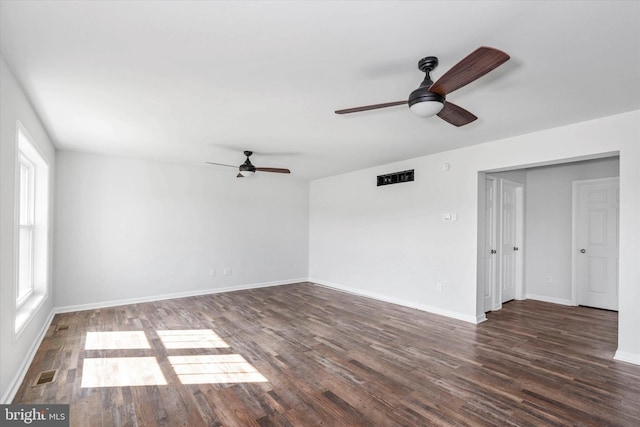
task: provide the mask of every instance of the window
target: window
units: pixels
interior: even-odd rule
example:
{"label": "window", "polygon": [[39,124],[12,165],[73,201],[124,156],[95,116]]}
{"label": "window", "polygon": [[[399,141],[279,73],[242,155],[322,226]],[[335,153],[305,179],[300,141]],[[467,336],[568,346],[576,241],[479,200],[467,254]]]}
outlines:
{"label": "window", "polygon": [[16,290],[15,297],[16,305],[15,332],[19,333],[22,328],[44,300],[47,293],[49,277],[49,167],[47,162],[38,150],[22,125],[18,122],[17,127],[16,186],[17,222],[17,259]]}
{"label": "window", "polygon": [[34,244],[33,240],[34,230],[35,180],[35,166],[20,150],[19,157],[19,237],[18,278],[17,301],[19,306],[32,294],[33,290]]}

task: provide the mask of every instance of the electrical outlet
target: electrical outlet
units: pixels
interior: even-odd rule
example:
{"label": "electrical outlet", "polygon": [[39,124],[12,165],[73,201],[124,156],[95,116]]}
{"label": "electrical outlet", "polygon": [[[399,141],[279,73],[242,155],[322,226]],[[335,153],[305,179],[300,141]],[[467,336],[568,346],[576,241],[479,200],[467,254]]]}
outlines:
{"label": "electrical outlet", "polygon": [[443,289],[443,285],[441,283],[437,283],[437,290],[438,292],[442,292]]}
{"label": "electrical outlet", "polygon": [[546,277],[546,282],[549,283],[553,283],[553,277],[550,275]]}
{"label": "electrical outlet", "polygon": [[225,276],[229,276],[233,273],[232,272],[231,268],[228,267],[224,269],[224,274]]}
{"label": "electrical outlet", "polygon": [[214,277],[216,276],[216,272],[215,269],[210,269],[210,277]]}

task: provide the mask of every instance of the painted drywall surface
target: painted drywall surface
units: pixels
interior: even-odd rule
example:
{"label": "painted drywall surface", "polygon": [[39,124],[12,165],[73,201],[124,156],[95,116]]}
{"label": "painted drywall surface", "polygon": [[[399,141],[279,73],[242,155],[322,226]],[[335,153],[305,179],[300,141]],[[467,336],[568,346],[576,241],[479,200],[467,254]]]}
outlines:
{"label": "painted drywall surface", "polygon": [[[477,291],[477,234],[478,172],[537,166],[547,163],[598,157],[606,153],[620,152],[621,202],[620,292],[619,351],[640,357],[640,334],[636,333],[640,320],[640,265],[640,223],[638,219],[640,192],[638,173],[640,169],[640,110],[623,114],[405,161],[333,177],[312,181],[310,197],[310,245],[309,274],[311,279],[363,293],[381,295],[397,300],[459,314],[463,319],[482,315],[482,293]],[[375,175],[415,168],[416,182],[382,187],[375,187]],[[454,211],[458,216],[457,222],[443,222],[442,214]],[[446,162],[452,167],[445,172],[441,166]]]}
{"label": "painted drywall surface", "polygon": [[[640,323],[640,115],[636,114],[632,119],[636,120],[628,125],[629,139],[634,142],[626,143],[621,151],[620,166],[620,231],[619,296],[618,341],[618,350],[616,356],[621,359],[640,365],[640,333],[638,327]],[[620,138],[617,131],[611,137]]]}
{"label": "painted drywall surface", "polygon": [[561,300],[568,304],[571,302],[572,228],[572,181],[579,180],[619,176],[619,158],[609,158],[562,165],[555,165],[527,170],[526,201],[526,233],[525,252],[526,274],[525,279],[527,294],[552,300]]}
{"label": "painted drywall surface", "polygon": [[16,217],[15,213],[16,157],[16,122],[20,121],[27,131],[42,154],[49,162],[53,179],[53,171],[55,167],[55,150],[44,128],[25,95],[22,91],[4,59],[0,55],[0,237],[0,395],[3,401],[7,398],[26,359],[34,346],[38,344],[39,336],[47,324],[52,308],[51,287],[46,299],[19,335],[14,337],[16,254],[15,249]]}
{"label": "painted drywall surface", "polygon": [[[452,163],[450,157],[430,156],[349,174],[313,181],[311,187],[310,229],[310,278],[318,282],[397,299],[401,302],[424,305],[454,314],[475,317],[475,294],[465,289],[464,283],[475,283],[475,270],[459,269],[458,262],[475,265],[475,248],[465,244],[466,234],[475,229],[476,178],[465,172],[467,159]],[[415,181],[376,188],[376,175],[415,168]],[[445,214],[458,214],[457,222],[442,221]],[[451,168],[444,172],[442,163],[451,162]],[[474,307],[466,310],[462,307]]]}
{"label": "painted drywall surface", "polygon": [[[55,307],[64,307],[226,288],[242,285],[306,278],[308,257],[308,182],[277,174],[258,174],[251,178],[238,179],[232,169],[210,166],[194,167],[60,151],[58,157],[55,265]],[[230,269],[230,275],[225,275],[225,269]]]}

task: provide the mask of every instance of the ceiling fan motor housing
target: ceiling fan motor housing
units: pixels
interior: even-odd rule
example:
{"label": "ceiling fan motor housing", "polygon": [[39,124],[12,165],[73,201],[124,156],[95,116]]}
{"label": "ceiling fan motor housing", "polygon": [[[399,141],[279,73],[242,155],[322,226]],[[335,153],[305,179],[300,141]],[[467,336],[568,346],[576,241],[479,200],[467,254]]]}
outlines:
{"label": "ceiling fan motor housing", "polygon": [[252,151],[244,151],[245,156],[247,157],[245,161],[242,165],[239,166],[239,171],[242,172],[246,172],[255,173],[256,169],[254,165],[250,161],[249,157],[253,154]]}
{"label": "ceiling fan motor housing", "polygon": [[431,92],[428,89],[430,88],[422,86],[415,90],[411,93],[408,101],[409,107],[413,106],[415,104],[423,102],[438,102],[444,104],[445,100],[444,96]]}
{"label": "ceiling fan motor housing", "polygon": [[255,166],[249,161],[248,160],[246,161],[241,166],[240,164],[239,171],[242,172],[250,172],[254,173],[256,170]]}

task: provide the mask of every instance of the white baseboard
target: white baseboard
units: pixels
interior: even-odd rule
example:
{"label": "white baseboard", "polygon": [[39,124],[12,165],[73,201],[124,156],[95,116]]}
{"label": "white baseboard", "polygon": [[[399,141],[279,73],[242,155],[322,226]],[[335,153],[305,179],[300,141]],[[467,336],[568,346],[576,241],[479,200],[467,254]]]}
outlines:
{"label": "white baseboard", "polygon": [[472,316],[424,304],[418,304],[413,302],[392,297],[382,294],[370,292],[348,287],[338,284],[312,278],[309,278],[308,281],[314,284],[325,287],[349,293],[356,295],[373,299],[419,310],[475,324],[479,323],[487,319],[484,315],[476,316]]}
{"label": "white baseboard", "polygon": [[535,300],[552,303],[569,306],[575,306],[571,300],[572,299],[565,299],[533,294],[527,294],[525,298]]}
{"label": "white baseboard", "polygon": [[52,321],[55,314],[53,309],[48,316],[36,338],[33,342],[22,364],[11,381],[7,390],[0,400],[1,404],[10,404],[13,400],[18,390],[22,383],[39,347],[43,340],[52,322]]}
{"label": "white baseboard", "polygon": [[296,279],[257,283],[219,288],[212,288],[201,290],[159,295],[148,296],[142,297],[85,304],[73,305],[53,308],[55,313],[62,313],[98,309],[133,304],[149,302],[172,299],[229,292],[275,286],[291,284],[308,281],[308,278],[300,278]]}
{"label": "white baseboard", "polygon": [[640,365],[640,354],[625,352],[619,350],[614,354],[614,359],[638,365]]}

